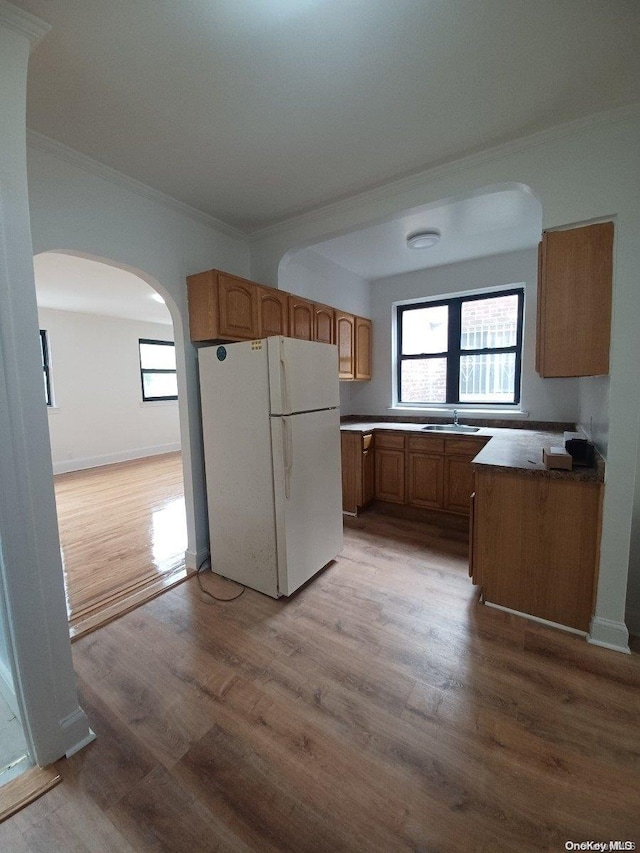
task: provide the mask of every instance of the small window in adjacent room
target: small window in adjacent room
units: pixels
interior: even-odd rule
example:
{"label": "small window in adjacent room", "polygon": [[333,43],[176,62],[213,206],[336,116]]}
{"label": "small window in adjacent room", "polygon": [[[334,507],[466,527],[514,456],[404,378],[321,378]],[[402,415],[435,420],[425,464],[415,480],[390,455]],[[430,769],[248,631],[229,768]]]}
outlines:
{"label": "small window in adjacent room", "polygon": [[508,290],[397,306],[398,335],[397,364],[398,403],[421,405],[430,404],[471,404],[494,405],[517,404],[520,400],[520,388],[524,292],[521,287]]}
{"label": "small window in adjacent room", "polygon": [[49,408],[53,405],[52,398],[49,347],[47,331],[40,329],[40,338],[41,358],[44,380],[44,387],[46,404]]}
{"label": "small window in adjacent room", "polygon": [[143,401],[177,400],[177,384],[175,346],[173,342],[144,339],[139,339],[140,368],[141,374],[142,396]]}

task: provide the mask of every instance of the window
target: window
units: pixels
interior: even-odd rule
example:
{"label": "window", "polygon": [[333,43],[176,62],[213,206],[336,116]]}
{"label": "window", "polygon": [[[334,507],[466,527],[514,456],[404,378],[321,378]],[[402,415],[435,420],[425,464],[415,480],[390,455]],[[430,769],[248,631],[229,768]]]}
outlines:
{"label": "window", "polygon": [[520,386],[524,292],[521,287],[512,290],[397,306],[398,335],[397,382],[399,403],[416,404],[512,404],[520,402]]}
{"label": "window", "polygon": [[40,337],[41,359],[44,377],[44,385],[46,405],[50,407],[52,406],[51,382],[49,353],[48,336],[46,330],[40,330]]}
{"label": "window", "polygon": [[175,352],[174,342],[143,339],[139,339],[139,347],[142,393],[142,401],[177,400],[177,382]]}

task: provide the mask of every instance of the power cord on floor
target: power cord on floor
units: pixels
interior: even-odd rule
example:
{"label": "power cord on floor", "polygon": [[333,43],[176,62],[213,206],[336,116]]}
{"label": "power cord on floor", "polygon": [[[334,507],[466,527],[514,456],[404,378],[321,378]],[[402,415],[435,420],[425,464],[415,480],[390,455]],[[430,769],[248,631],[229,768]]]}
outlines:
{"label": "power cord on floor", "polygon": [[213,574],[211,567],[211,559],[208,555],[197,568],[196,575],[199,587],[202,593],[218,602],[230,602],[238,599],[245,591],[246,587],[242,585],[242,590],[234,596],[227,598],[218,597],[203,587],[200,576],[203,571],[207,571],[206,567],[208,564],[208,570]]}

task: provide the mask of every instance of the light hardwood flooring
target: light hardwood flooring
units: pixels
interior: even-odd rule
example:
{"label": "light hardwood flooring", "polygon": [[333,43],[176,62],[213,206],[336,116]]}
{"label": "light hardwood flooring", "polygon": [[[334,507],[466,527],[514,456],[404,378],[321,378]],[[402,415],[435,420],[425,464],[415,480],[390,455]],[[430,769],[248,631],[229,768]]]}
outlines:
{"label": "light hardwood flooring", "polygon": [[168,582],[182,579],[186,576],[184,558],[187,542],[181,453],[171,453],[56,476],[54,480],[69,617],[72,635],[87,626],[93,627],[164,588]]}
{"label": "light hardwood flooring", "polygon": [[0,826],[0,849],[18,853],[138,851],[280,851],[326,853],[341,851],[475,851],[519,853],[565,850],[566,840],[640,840],[640,659],[590,646],[583,640],[480,605],[467,575],[465,535],[371,513],[346,523],[345,548],[339,559],[288,601],[276,601],[249,590],[233,603],[219,604],[202,595],[194,578],[73,644],[82,702],[98,739],[70,760],[57,763],[63,783]]}

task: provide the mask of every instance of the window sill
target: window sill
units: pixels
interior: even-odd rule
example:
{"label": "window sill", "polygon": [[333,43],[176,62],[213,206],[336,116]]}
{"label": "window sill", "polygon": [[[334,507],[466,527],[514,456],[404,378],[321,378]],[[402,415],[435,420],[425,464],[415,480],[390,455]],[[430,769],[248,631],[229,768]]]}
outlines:
{"label": "window sill", "polygon": [[524,410],[511,408],[489,408],[456,406],[446,407],[437,407],[429,406],[425,407],[415,406],[404,406],[401,405],[388,407],[388,411],[395,413],[423,415],[429,414],[439,417],[449,417],[453,415],[454,410],[458,412],[458,417],[472,417],[477,416],[485,419],[493,417],[500,420],[515,419],[519,420],[529,417],[529,412]]}
{"label": "window sill", "polygon": [[178,400],[150,400],[148,401],[142,401],[138,404],[142,408],[153,407],[157,407],[174,406],[178,404]]}

